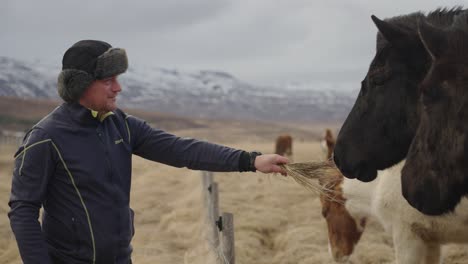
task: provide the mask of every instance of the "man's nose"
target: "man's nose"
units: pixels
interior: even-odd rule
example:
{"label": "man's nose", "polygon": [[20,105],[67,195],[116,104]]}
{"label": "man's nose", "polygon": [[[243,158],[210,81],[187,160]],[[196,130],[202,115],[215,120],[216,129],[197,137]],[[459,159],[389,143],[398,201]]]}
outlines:
{"label": "man's nose", "polygon": [[113,92],[120,92],[122,91],[120,83],[116,80],[113,86]]}

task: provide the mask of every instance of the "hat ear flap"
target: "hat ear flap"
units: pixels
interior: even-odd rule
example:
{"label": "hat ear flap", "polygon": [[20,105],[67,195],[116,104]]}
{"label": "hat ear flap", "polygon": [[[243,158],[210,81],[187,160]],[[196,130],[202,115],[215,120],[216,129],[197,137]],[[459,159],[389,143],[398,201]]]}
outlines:
{"label": "hat ear flap", "polygon": [[78,101],[83,93],[91,84],[95,80],[92,75],[84,71],[72,69],[68,69],[61,71],[58,77],[58,83],[57,87],[59,95],[64,101],[69,102],[73,102]]}

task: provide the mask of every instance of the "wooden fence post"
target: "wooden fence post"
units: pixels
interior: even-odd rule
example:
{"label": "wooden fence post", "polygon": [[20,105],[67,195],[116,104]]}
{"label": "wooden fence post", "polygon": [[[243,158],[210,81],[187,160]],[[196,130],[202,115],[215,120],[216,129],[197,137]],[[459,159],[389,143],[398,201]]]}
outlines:
{"label": "wooden fence post", "polygon": [[208,239],[214,248],[217,248],[219,245],[219,236],[216,224],[216,221],[219,215],[218,196],[218,187],[217,183],[213,182],[213,172],[203,172],[202,176],[203,178],[203,182],[204,204],[206,212],[206,216],[205,220],[208,227],[207,233]]}
{"label": "wooden fence post", "polygon": [[211,205],[209,208],[209,214],[210,220],[209,224],[213,234],[213,246],[218,247],[220,242],[219,241],[219,235],[218,228],[216,224],[217,219],[218,221],[219,213],[218,188],[218,184],[215,182],[213,182],[210,187],[212,187],[210,189]]}
{"label": "wooden fence post", "polygon": [[220,225],[221,237],[221,242],[222,252],[225,258],[225,263],[230,264],[235,264],[235,253],[234,230],[234,225],[233,214],[224,212],[220,220],[221,221]]}
{"label": "wooden fence post", "polygon": [[218,184],[213,181],[213,173],[204,171],[202,174],[202,180],[203,196],[205,211],[205,220],[207,227],[207,239],[213,249],[218,256],[219,264],[235,264],[234,228],[233,219],[233,214],[224,212],[221,217],[219,217]]}
{"label": "wooden fence post", "polygon": [[213,174],[212,172],[204,171],[202,173],[202,183],[203,193],[205,194],[209,187],[213,181]]}

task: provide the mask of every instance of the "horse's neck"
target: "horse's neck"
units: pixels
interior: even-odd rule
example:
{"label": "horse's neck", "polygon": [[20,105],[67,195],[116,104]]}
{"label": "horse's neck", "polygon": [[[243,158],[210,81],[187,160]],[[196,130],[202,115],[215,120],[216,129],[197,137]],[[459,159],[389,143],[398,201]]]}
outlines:
{"label": "horse's neck", "polygon": [[371,209],[375,194],[375,190],[381,178],[378,178],[371,182],[362,182],[356,179],[351,179],[345,178],[343,182],[343,194],[346,201],[346,207],[350,213],[368,216],[372,214]]}
{"label": "horse's neck", "polygon": [[371,182],[362,182],[358,180],[345,178],[343,182],[343,192],[346,199],[346,206],[349,211],[353,211],[360,214],[371,215],[375,214],[374,210],[377,202],[378,203],[384,200],[391,201],[394,199],[402,199],[401,194],[401,170],[404,164],[404,160],[398,164],[392,167],[382,171],[379,171],[376,179]]}
{"label": "horse's neck", "polygon": [[405,232],[409,232],[415,223],[427,230],[436,235],[438,240],[443,243],[459,242],[468,243],[468,200],[465,196],[456,207],[454,212],[438,216],[431,216],[425,215],[418,211],[410,205],[402,195],[401,180],[401,171],[404,165],[404,161],[396,165],[379,173],[380,182],[377,186],[373,203],[373,213],[379,220],[386,230],[389,231],[395,228],[399,228]]}

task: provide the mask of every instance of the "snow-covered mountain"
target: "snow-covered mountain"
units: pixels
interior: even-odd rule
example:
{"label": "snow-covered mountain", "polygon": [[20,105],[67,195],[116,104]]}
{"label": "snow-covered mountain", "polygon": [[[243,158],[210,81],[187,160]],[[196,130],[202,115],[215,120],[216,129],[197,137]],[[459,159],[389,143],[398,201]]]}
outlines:
{"label": "snow-covered mountain", "polygon": [[[271,121],[319,121],[328,120],[339,121],[344,119],[351,108],[357,95],[357,90],[340,89],[329,84],[316,84],[315,88],[310,85],[298,84],[279,85],[266,87],[253,85],[237,79],[228,73],[212,71],[184,72],[160,68],[146,69],[139,69],[131,68],[119,78],[123,88],[119,100],[120,106],[192,117],[250,119],[261,119]],[[58,99],[56,88],[56,80],[60,67],[49,66],[36,62],[24,62],[5,57],[0,57],[0,96],[12,96],[26,98],[47,98]]]}

